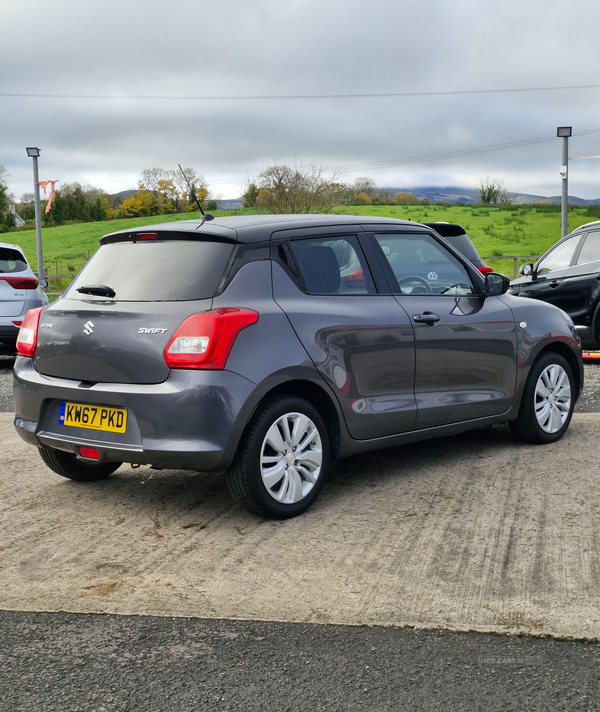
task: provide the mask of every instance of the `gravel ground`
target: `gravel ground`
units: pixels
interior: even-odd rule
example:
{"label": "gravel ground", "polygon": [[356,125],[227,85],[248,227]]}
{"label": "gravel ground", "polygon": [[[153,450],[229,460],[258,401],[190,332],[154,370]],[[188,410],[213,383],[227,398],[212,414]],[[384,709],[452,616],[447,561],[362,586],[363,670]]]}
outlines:
{"label": "gravel ground", "polygon": [[[590,413],[600,412],[600,361],[586,362],[584,367],[585,373],[584,391],[575,408],[575,412]],[[0,356],[0,412],[10,412],[14,411],[14,405],[12,395],[12,367],[15,360],[9,357]]]}

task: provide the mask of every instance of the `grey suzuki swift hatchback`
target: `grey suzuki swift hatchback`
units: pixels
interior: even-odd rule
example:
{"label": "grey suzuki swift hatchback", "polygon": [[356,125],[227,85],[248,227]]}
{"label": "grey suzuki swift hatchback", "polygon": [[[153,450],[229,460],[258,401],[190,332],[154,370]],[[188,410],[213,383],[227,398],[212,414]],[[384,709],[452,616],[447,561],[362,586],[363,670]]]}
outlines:
{"label": "grey suzuki swift hatchback", "polygon": [[315,500],[336,458],[507,421],[518,438],[537,443],[554,442],[565,433],[584,380],[579,341],[570,318],[554,306],[507,295],[508,278],[494,273],[484,276],[434,230],[411,222],[350,216],[244,216],[174,223],[117,232],[101,238],[101,247],[58,302],[29,312],[20,331],[14,372],[16,428],[23,439],[37,447],[48,468],[67,478],[86,482],[106,478],[124,462],[164,468],[225,472],[231,493],[247,510],[265,517],[286,518],[303,513]]}

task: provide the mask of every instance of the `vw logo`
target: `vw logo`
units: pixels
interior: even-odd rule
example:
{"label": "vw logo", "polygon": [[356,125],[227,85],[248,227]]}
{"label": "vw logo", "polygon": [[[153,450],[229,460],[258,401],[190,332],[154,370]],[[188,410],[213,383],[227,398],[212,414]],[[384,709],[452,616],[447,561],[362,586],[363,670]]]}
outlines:
{"label": "vw logo", "polygon": [[94,325],[91,320],[84,324],[83,333],[88,336],[93,333],[94,328]]}
{"label": "vw logo", "polygon": [[428,273],[427,278],[428,281],[437,281],[438,279],[438,275],[436,272],[432,271]]}

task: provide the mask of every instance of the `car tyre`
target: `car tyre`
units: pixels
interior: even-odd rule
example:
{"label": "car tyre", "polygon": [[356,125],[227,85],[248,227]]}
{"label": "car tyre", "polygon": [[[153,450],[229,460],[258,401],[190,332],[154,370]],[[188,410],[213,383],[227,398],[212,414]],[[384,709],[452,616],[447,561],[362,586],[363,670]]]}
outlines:
{"label": "car tyre", "polygon": [[543,354],[534,362],[526,382],[517,419],[509,422],[509,426],[516,437],[526,442],[541,444],[554,442],[561,438],[569,426],[574,407],[576,391],[574,378],[569,364],[561,355],[551,352]]}
{"label": "car tyre", "polygon": [[39,448],[39,452],[42,459],[47,466],[57,474],[69,479],[80,482],[91,482],[100,480],[106,478],[119,468],[122,463],[91,463],[89,464],[82,462],[73,454],[61,451],[43,448]]}
{"label": "car tyre", "polygon": [[228,487],[235,500],[251,513],[268,518],[285,519],[297,516],[306,511],[317,498],[327,476],[330,464],[330,447],[327,429],[318,410],[306,400],[296,396],[282,395],[267,402],[256,412],[246,429],[234,461],[227,474]]}

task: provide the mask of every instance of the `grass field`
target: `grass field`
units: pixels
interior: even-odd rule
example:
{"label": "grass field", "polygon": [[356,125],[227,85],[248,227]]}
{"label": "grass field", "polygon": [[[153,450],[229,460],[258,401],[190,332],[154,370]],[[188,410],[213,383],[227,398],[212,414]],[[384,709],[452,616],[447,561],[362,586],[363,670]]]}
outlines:
{"label": "grass field", "polygon": [[[339,213],[370,216],[390,217],[420,222],[446,221],[460,223],[470,236],[479,252],[495,270],[512,276],[514,256],[539,256],[560,238],[560,211],[543,207],[525,206],[493,207],[453,205],[411,205],[405,206],[381,205],[377,206],[351,206],[335,209]],[[183,214],[68,225],[43,229],[44,265],[51,279],[49,291],[62,291],[70,279],[58,281],[51,276],[57,274],[76,274],[98,247],[98,240],[104,234],[136,226],[199,218],[199,213]],[[16,243],[23,248],[33,268],[37,269],[35,230],[8,233],[0,236],[1,241]],[[586,208],[571,208],[569,212],[569,231],[596,218]],[[253,213],[252,209],[214,211],[215,217]],[[520,259],[519,265],[528,260]]]}

